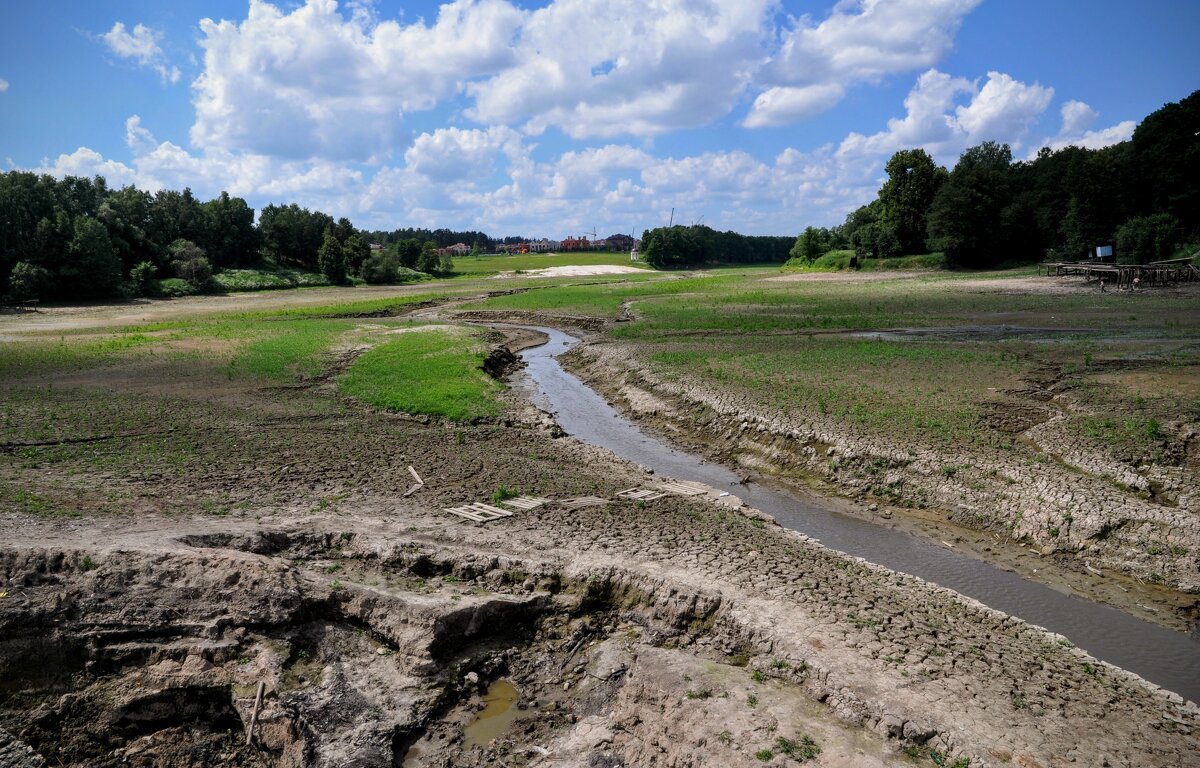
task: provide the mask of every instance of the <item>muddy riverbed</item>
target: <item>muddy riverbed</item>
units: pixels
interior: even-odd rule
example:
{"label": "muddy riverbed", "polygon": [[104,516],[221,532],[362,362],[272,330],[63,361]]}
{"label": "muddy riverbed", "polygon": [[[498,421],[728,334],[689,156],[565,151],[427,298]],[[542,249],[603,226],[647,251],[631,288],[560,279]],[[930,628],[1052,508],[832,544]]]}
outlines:
{"label": "muddy riverbed", "polygon": [[[5,381],[6,429],[23,435],[54,424],[53,438],[0,450],[0,681],[0,765],[509,766],[789,765],[805,750],[817,766],[1004,765],[1185,766],[1199,748],[1197,708],[1056,636],[930,583],[841,553],[716,498],[669,495],[642,501],[617,496],[623,489],[655,489],[661,474],[564,434],[564,428],[517,396],[507,399],[503,416],[467,425],[379,412],[340,396],[324,377],[287,387],[248,384],[194,358],[154,354],[57,381]],[[468,523],[443,509],[493,499],[501,486],[549,501],[488,523]],[[496,681],[508,681],[517,695],[506,727],[468,740]],[[411,464],[426,482],[409,496]],[[254,715],[259,683],[266,693]]]}

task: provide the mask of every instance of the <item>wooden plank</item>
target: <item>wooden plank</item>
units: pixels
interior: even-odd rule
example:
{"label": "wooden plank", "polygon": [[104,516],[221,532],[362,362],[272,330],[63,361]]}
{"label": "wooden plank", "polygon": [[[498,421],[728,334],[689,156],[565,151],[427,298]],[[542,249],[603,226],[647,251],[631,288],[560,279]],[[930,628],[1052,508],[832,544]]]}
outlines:
{"label": "wooden plank", "polygon": [[658,489],[677,495],[688,496],[697,496],[707,494],[707,489],[695,483],[683,482],[666,482],[656,485]]}
{"label": "wooden plank", "polygon": [[471,504],[443,509],[449,513],[476,522],[486,522],[503,517],[511,517],[513,512],[479,502]]}
{"label": "wooden plank", "polygon": [[566,500],[559,502],[561,505],[570,509],[579,509],[587,507],[604,505],[609,503],[610,500],[594,496],[585,496]]}
{"label": "wooden plank", "polygon": [[616,493],[617,497],[638,501],[649,501],[662,498],[667,495],[665,492],[639,488],[632,488]]}
{"label": "wooden plank", "polygon": [[526,511],[532,510],[549,502],[549,499],[540,497],[524,496],[514,498],[502,501],[501,503],[510,506]]}

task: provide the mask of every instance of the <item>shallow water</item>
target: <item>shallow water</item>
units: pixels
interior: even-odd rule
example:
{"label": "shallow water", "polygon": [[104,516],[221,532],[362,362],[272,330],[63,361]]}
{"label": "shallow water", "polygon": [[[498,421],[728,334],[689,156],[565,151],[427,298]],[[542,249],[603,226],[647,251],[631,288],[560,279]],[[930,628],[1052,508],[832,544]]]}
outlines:
{"label": "shallow water", "polygon": [[780,524],[820,540],[825,545],[957,591],[987,605],[1063,635],[1098,658],[1131,671],[1190,700],[1200,702],[1200,643],[1188,636],[1139,619],[1111,607],[1061,592],[914,535],[825,509],[758,485],[742,485],[731,470],[669,447],[642,432],[579,379],[562,368],[556,359],[579,340],[551,328],[536,328],[550,337],[547,344],[522,351],[527,373],[535,387],[534,403],[553,414],[566,433],[679,480],[692,480],[729,491],[753,507],[773,515]]}
{"label": "shallow water", "polygon": [[497,680],[490,685],[483,698],[486,707],[477,713],[464,729],[464,749],[476,746],[485,746],[493,740],[501,736],[516,719],[519,711],[516,705],[518,694],[514,686],[507,680]]}

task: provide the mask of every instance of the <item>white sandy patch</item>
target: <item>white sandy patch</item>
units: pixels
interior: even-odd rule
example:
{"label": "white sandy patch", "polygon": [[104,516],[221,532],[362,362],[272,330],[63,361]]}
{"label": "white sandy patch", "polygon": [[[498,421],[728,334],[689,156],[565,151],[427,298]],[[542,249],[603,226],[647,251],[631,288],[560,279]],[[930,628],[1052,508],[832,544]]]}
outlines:
{"label": "white sandy patch", "polygon": [[503,272],[495,277],[499,278],[524,277],[566,277],[611,274],[623,274],[644,272],[645,270],[638,268],[620,265],[577,265],[573,266],[561,266],[522,271],[519,275],[515,272]]}

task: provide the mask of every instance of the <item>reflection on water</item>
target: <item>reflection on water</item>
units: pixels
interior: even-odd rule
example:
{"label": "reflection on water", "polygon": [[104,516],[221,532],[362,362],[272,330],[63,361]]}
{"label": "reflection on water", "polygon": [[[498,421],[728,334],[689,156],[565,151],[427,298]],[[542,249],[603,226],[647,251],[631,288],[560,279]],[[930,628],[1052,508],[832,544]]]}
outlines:
{"label": "reflection on water", "polygon": [[1063,635],[1098,658],[1124,668],[1196,702],[1200,702],[1200,643],[1185,635],[1136,618],[1111,607],[1063,593],[913,535],[825,509],[758,485],[742,486],[733,471],[670,448],[644,433],[554,360],[579,340],[551,328],[536,328],[550,337],[549,343],[520,353],[527,364],[526,372],[535,386],[534,403],[553,414],[564,430],[581,441],[595,444],[674,479],[699,481],[716,488],[727,489],[756,508],[773,515],[780,524],[820,540],[825,545],[954,590],[1010,614]]}
{"label": "reflection on water", "polygon": [[516,705],[518,694],[514,686],[507,680],[497,680],[491,684],[483,698],[485,708],[477,713],[472,720],[464,729],[464,748],[486,745],[503,734],[516,719],[519,711]]}

